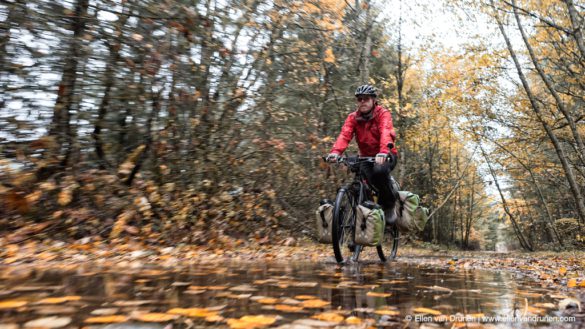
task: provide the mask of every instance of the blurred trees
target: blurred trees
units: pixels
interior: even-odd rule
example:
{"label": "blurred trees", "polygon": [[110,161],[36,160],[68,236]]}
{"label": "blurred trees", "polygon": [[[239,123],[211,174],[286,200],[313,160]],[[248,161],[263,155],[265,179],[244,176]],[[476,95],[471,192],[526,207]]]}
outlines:
{"label": "blurred trees", "polygon": [[[2,156],[12,160],[3,162],[1,227],[5,230],[21,227],[24,219],[40,221],[48,216],[58,224],[72,228],[72,236],[100,235],[110,238],[124,234],[183,239],[190,242],[223,241],[225,235],[262,241],[286,237],[285,231],[312,231],[314,208],[322,197],[332,198],[338,185],[349,176],[322,163],[320,156],[327,153],[347,114],[354,109],[353,89],[365,81],[376,85],[381,90],[382,104],[392,111],[399,138],[400,165],[395,173],[404,189],[420,194],[434,214],[422,237],[429,241],[476,249],[483,241],[496,201],[488,192],[493,180],[477,147],[481,142],[497,176],[503,179],[509,206],[519,215],[519,233],[557,244],[555,220],[562,217],[580,218],[578,192],[583,193],[583,71],[583,5],[574,1],[477,3],[469,8],[509,22],[505,30],[525,25],[525,43],[533,52],[521,57],[522,65],[535,67],[525,73],[537,107],[543,108],[542,121],[530,110],[528,99],[517,86],[509,88],[500,82],[510,75],[504,47],[473,45],[461,53],[431,48],[417,53],[402,43],[402,11],[395,22],[380,16],[380,10],[373,1],[230,0],[226,1],[115,1],[111,0],[27,1],[11,0],[0,3],[0,119]],[[558,140],[558,148],[549,143],[540,121],[547,123]],[[574,171],[574,184],[567,180],[567,172]]]}

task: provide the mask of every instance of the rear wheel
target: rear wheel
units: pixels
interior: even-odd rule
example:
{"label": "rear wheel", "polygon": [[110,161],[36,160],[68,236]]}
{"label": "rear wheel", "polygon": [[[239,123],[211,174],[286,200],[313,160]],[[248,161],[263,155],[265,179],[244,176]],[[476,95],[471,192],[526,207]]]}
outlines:
{"label": "rear wheel", "polygon": [[334,208],[332,228],[332,241],[336,262],[341,263],[350,257],[352,251],[355,247],[353,243],[354,239],[354,231],[356,216],[355,201],[352,194],[345,188],[339,190],[337,195]]}

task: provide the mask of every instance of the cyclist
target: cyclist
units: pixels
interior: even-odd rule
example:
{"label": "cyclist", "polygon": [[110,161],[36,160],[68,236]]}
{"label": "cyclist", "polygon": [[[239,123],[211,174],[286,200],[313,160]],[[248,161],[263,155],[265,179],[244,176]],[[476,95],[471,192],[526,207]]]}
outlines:
{"label": "cyclist", "polygon": [[326,159],[329,162],[336,162],[348,146],[355,134],[361,157],[375,157],[375,163],[369,162],[362,163],[360,168],[365,174],[369,183],[378,190],[378,202],[383,208],[387,222],[393,223],[395,219],[393,208],[398,197],[397,191],[394,191],[390,177],[390,173],[395,167],[397,163],[397,152],[394,142],[396,136],[390,111],[377,104],[377,91],[372,85],[362,85],[355,90],[357,109],[349,114],[334,145]]}

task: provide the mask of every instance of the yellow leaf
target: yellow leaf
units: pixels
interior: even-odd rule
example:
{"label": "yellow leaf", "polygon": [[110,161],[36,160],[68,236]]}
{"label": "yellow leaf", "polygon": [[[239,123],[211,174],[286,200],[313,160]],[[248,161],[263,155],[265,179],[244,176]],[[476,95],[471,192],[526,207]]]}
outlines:
{"label": "yellow leaf", "polygon": [[303,308],[299,306],[281,305],[275,305],[275,310],[283,312],[289,312],[293,313],[302,311],[303,309]]}
{"label": "yellow leaf", "polygon": [[128,320],[128,317],[121,315],[113,315],[111,316],[104,316],[92,317],[88,318],[83,322],[88,323],[119,323],[124,322]]}
{"label": "yellow leaf", "polygon": [[567,287],[572,288],[577,286],[577,282],[576,278],[571,278],[573,279],[569,279],[567,283]]}
{"label": "yellow leaf", "polygon": [[37,302],[40,304],[59,304],[64,303],[70,301],[76,301],[81,300],[81,296],[66,296],[64,297],[46,298],[39,301]]}
{"label": "yellow leaf", "polygon": [[380,315],[382,315],[395,316],[400,315],[400,313],[399,311],[384,309],[379,309],[381,310],[377,310],[373,313]]}
{"label": "yellow leaf", "polygon": [[6,309],[22,307],[28,303],[25,301],[9,301],[11,300],[7,301],[0,302],[0,309]]}
{"label": "yellow leaf", "polygon": [[433,309],[421,307],[417,308],[416,307],[413,311],[417,313],[421,313],[435,315],[439,315],[443,314],[439,311]]}
{"label": "yellow leaf", "polygon": [[317,299],[317,297],[316,296],[306,295],[298,295],[293,298],[300,300],[304,300]]}
{"label": "yellow leaf", "polygon": [[568,270],[564,267],[560,267],[562,268],[559,268],[559,274],[561,275],[565,275],[567,271]]}
{"label": "yellow leaf", "polygon": [[132,317],[136,320],[144,322],[166,322],[174,320],[179,316],[171,314],[163,313],[147,313],[145,314],[140,314],[136,316]]}
{"label": "yellow leaf", "polygon": [[330,312],[326,312],[324,313],[323,313],[312,316],[313,319],[330,322],[337,323],[341,323],[344,319],[344,317],[336,313]]}
{"label": "yellow leaf", "polygon": [[344,321],[348,324],[351,324],[356,325],[361,324],[363,321],[359,318],[354,316],[350,316]]}
{"label": "yellow leaf", "polygon": [[207,316],[205,319],[206,322],[221,322],[225,320],[225,318],[219,315],[210,315],[212,316]]}
{"label": "yellow leaf", "polygon": [[301,303],[300,305],[305,308],[322,308],[325,306],[330,305],[330,302],[328,302],[318,299],[309,299],[311,300],[306,300]]}
{"label": "yellow leaf", "polygon": [[244,316],[239,319],[228,319],[227,322],[231,329],[246,329],[259,328],[271,325],[276,321],[276,316],[269,316],[261,315],[253,316],[247,315],[249,316]]}
{"label": "yellow leaf", "polygon": [[372,297],[388,297],[392,295],[391,293],[383,293],[373,292],[369,292],[365,295]]}

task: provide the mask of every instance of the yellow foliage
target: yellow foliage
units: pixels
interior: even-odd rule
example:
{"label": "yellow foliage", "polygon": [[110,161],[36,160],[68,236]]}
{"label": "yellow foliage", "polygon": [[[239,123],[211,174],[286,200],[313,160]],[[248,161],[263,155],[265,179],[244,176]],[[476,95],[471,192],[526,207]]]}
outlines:
{"label": "yellow foliage", "polygon": [[325,51],[325,54],[324,61],[328,63],[335,63],[336,59],[334,53],[333,55],[333,51],[331,48],[327,48]]}

